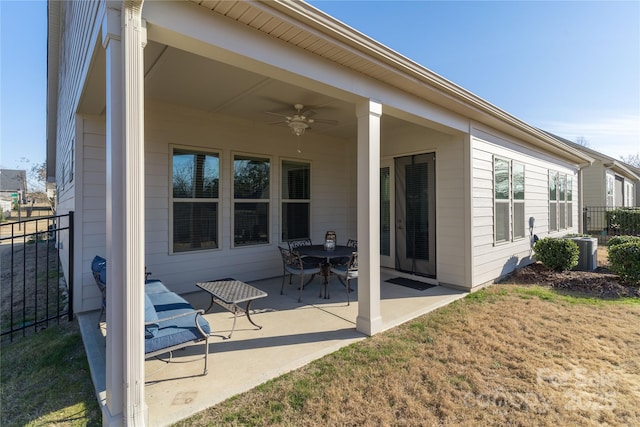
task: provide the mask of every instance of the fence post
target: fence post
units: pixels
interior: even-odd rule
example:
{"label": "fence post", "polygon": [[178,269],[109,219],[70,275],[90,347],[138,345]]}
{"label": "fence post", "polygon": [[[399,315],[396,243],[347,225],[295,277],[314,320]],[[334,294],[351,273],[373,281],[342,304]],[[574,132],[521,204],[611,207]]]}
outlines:
{"label": "fence post", "polygon": [[69,301],[68,306],[68,320],[71,322],[73,319],[73,305],[74,283],[74,259],[75,255],[74,248],[74,211],[69,211],[69,268],[68,281],[69,279],[68,288]]}
{"label": "fence post", "polygon": [[585,207],[583,209],[583,219],[582,223],[583,227],[582,233],[584,234],[588,234],[588,223],[587,225],[588,217],[588,209],[589,208]]}

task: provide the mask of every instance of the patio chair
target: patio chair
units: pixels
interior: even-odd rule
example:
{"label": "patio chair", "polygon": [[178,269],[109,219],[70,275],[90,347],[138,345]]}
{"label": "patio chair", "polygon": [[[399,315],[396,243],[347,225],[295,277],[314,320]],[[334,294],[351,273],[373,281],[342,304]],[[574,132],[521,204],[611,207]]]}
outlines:
{"label": "patio chair", "polygon": [[289,250],[294,250],[300,247],[305,246],[312,246],[312,242],[311,239],[305,238],[307,239],[300,239],[290,240],[287,242],[289,247]]}
{"label": "patio chair", "polygon": [[98,320],[98,326],[99,328],[103,317],[105,315],[106,303],[106,259],[96,255],[92,261],[91,267],[93,275],[95,282],[101,293],[101,311]]}
{"label": "patio chair", "polygon": [[348,239],[346,246],[349,247],[355,248],[356,252],[357,251],[358,245],[358,241],[355,239]]}
{"label": "patio chair", "polygon": [[[312,246],[312,240],[307,238],[305,239],[297,239],[288,241],[289,250],[294,251],[299,247],[308,246]],[[302,256],[302,258],[305,268],[312,268],[324,261],[324,259],[314,257]],[[314,273],[309,281],[311,281],[315,275]],[[289,284],[291,284],[291,276],[290,280]]]}
{"label": "patio chair", "polygon": [[283,275],[280,295],[283,295],[285,276],[289,274],[291,285],[291,278],[294,274],[300,277],[299,294],[298,302],[301,302],[302,291],[305,285],[304,280],[304,275],[315,275],[321,272],[320,264],[316,264],[315,267],[309,264],[305,265],[300,255],[297,252],[278,246],[281,253],[283,264]]}
{"label": "patio chair", "polygon": [[[353,252],[346,263],[340,264],[332,264],[331,269],[331,273],[335,274],[346,289],[348,305],[350,305],[350,281],[358,278],[358,252]],[[329,292],[328,287],[327,288],[327,293]],[[327,298],[331,296],[327,294]]]}

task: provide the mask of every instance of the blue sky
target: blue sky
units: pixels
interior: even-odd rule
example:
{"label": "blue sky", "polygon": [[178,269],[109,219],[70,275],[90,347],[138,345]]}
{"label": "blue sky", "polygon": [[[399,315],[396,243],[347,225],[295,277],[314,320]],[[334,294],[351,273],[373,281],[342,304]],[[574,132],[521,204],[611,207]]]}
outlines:
{"label": "blue sky", "polygon": [[[542,1],[461,2],[407,1],[329,1],[315,0],[310,3],[349,25],[534,126],[542,128],[574,141],[579,137],[586,138],[589,147],[615,158],[640,153],[640,2]],[[46,1],[0,1],[0,167],[30,169],[31,165],[45,161],[46,77]]]}
{"label": "blue sky", "polygon": [[46,161],[46,74],[47,6],[45,1],[14,1],[0,0],[0,164],[2,168],[15,169],[30,169],[32,165]]}

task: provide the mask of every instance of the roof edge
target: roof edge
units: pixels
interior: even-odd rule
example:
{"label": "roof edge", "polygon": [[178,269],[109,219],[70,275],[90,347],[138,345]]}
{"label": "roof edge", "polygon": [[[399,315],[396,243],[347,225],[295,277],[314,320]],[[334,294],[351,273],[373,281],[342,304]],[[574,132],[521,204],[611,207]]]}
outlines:
{"label": "roof edge", "polygon": [[55,181],[56,171],[57,122],[58,110],[58,106],[57,102],[58,96],[59,56],[60,38],[60,14],[61,2],[53,0],[48,1],[47,22],[47,71],[46,116],[46,149],[47,181]]}
{"label": "roof edge", "polygon": [[541,140],[564,153],[579,164],[591,164],[594,160],[584,153],[571,147],[554,138],[469,91],[434,72],[414,61],[313,6],[301,0],[257,0],[261,4],[270,9],[278,11],[321,32],[358,51],[376,59],[408,77],[425,83],[458,102],[468,107],[498,120],[536,139]]}

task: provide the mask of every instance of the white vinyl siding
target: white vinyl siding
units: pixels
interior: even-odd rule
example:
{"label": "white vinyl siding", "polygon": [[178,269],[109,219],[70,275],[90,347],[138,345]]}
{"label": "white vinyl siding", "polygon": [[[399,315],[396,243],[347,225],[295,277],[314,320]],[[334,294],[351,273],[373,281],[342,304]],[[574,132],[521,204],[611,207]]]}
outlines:
{"label": "white vinyl siding", "polygon": [[56,154],[56,180],[58,193],[71,191],[70,187],[75,171],[75,149],[76,113],[83,88],[84,78],[90,66],[90,62],[102,22],[100,2],[61,2],[60,9],[60,28],[64,29],[61,34],[60,49],[65,54],[59,58],[59,91],[57,113]]}
{"label": "white vinyl siding", "polygon": [[[518,267],[532,262],[531,253],[531,245],[528,233],[530,219],[535,226],[529,231],[541,238],[549,234],[549,171],[553,169],[572,176],[573,195],[576,190],[577,181],[575,169],[549,156],[544,156],[504,136],[498,136],[485,130],[474,129],[471,141],[472,178],[471,183],[471,224],[473,268],[472,286],[477,286],[501,276]],[[512,216],[512,222],[521,230],[520,220],[524,223],[524,238],[519,238],[518,232],[512,233],[513,241],[496,244],[494,240],[494,205],[493,161],[494,157],[510,160],[512,165],[521,165],[525,167],[524,180],[524,198],[522,202],[514,199],[514,211],[518,211],[518,219]],[[575,208],[571,215],[571,224],[578,224]]]}
{"label": "white vinyl siding", "polygon": [[[269,200],[269,244],[233,247],[233,177],[232,166],[234,155],[241,153],[253,153],[251,157],[265,158],[268,152],[271,160],[271,177],[279,177],[282,159],[309,163],[313,165],[311,180],[311,239],[320,242],[326,230],[331,228],[337,231],[339,240],[357,236],[355,230],[347,228],[347,211],[353,200],[348,196],[352,188],[347,172],[356,169],[346,158],[334,154],[345,149],[344,141],[322,138],[310,132],[304,135],[303,158],[296,158],[296,139],[283,128],[265,125],[257,131],[243,122],[187,108],[151,103],[146,103],[145,120],[145,237],[146,266],[172,290],[180,293],[193,291],[195,282],[220,277],[232,277],[239,280],[250,281],[282,274],[282,266],[277,247],[281,235],[280,220],[280,185],[271,185]],[[206,152],[215,151],[220,153],[221,164],[219,249],[214,251],[192,251],[172,255],[170,251],[169,228],[169,196],[171,144],[179,144]],[[263,154],[256,150],[256,132],[259,132]],[[216,146],[211,145],[211,135],[215,135]]]}

